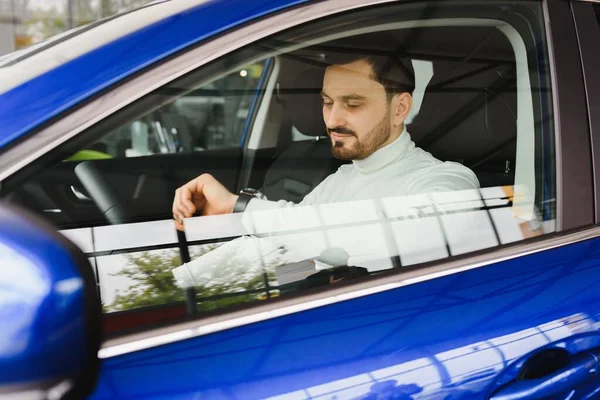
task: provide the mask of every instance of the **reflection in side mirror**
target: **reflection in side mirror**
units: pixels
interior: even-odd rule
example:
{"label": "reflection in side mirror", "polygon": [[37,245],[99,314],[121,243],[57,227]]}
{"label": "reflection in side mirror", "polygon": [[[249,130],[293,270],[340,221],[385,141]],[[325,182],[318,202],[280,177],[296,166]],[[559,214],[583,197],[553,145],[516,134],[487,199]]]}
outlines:
{"label": "reflection in side mirror", "polygon": [[94,273],[88,260],[78,248],[54,230],[51,226],[20,210],[0,203],[0,399],[9,398],[43,399],[50,398],[82,398],[91,393],[98,375],[99,363],[97,356],[101,339],[101,305],[97,294]]}

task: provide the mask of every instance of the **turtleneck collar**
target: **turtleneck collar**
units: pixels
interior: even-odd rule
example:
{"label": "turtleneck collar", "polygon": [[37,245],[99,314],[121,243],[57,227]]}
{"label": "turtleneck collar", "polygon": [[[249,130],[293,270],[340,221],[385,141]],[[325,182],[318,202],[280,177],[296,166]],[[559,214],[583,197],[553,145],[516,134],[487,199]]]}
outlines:
{"label": "turtleneck collar", "polygon": [[356,169],[361,173],[366,174],[374,172],[381,169],[403,155],[412,142],[412,141],[410,136],[405,127],[398,138],[392,142],[376,151],[368,157],[362,160],[353,160],[353,163]]}

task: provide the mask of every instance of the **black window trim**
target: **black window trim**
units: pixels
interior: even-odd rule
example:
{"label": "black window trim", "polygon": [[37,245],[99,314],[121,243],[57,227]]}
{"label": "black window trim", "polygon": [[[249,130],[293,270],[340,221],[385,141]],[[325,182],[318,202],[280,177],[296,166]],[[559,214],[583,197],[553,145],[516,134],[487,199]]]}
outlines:
{"label": "black window trim", "polygon": [[588,114],[590,134],[592,146],[592,156],[594,171],[595,219],[595,223],[600,223],[600,76],[597,71],[600,71],[600,49],[598,44],[600,41],[600,25],[596,20],[594,7],[600,8],[600,1],[595,2],[573,2],[571,6],[577,32],[581,60],[586,88],[586,102]]}
{"label": "black window trim", "polygon": [[576,33],[569,3],[561,0],[545,0],[544,5],[546,16],[546,32],[548,39],[553,92],[555,121],[556,170],[557,194],[557,215],[561,217],[557,222],[557,230],[566,230],[588,225],[594,222],[593,186],[589,129],[585,101],[585,89],[583,83],[583,73],[579,59]]}

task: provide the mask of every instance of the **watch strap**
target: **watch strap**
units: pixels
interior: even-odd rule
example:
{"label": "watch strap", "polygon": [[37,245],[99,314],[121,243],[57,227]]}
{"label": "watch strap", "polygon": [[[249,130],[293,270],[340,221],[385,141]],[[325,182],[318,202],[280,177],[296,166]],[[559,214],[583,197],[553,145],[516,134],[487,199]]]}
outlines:
{"label": "watch strap", "polygon": [[233,209],[233,213],[237,213],[244,212],[248,204],[248,203],[255,197],[245,193],[240,193],[238,198],[235,204]]}

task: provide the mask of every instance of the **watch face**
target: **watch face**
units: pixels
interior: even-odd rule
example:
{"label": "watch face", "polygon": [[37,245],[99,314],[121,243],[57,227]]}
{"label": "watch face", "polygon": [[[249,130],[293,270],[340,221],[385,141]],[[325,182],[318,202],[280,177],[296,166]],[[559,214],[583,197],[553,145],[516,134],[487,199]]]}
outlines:
{"label": "watch face", "polygon": [[261,199],[262,200],[266,200],[267,198],[263,193],[255,189],[251,188],[246,188],[242,190],[241,189],[240,193],[246,194],[255,198]]}

